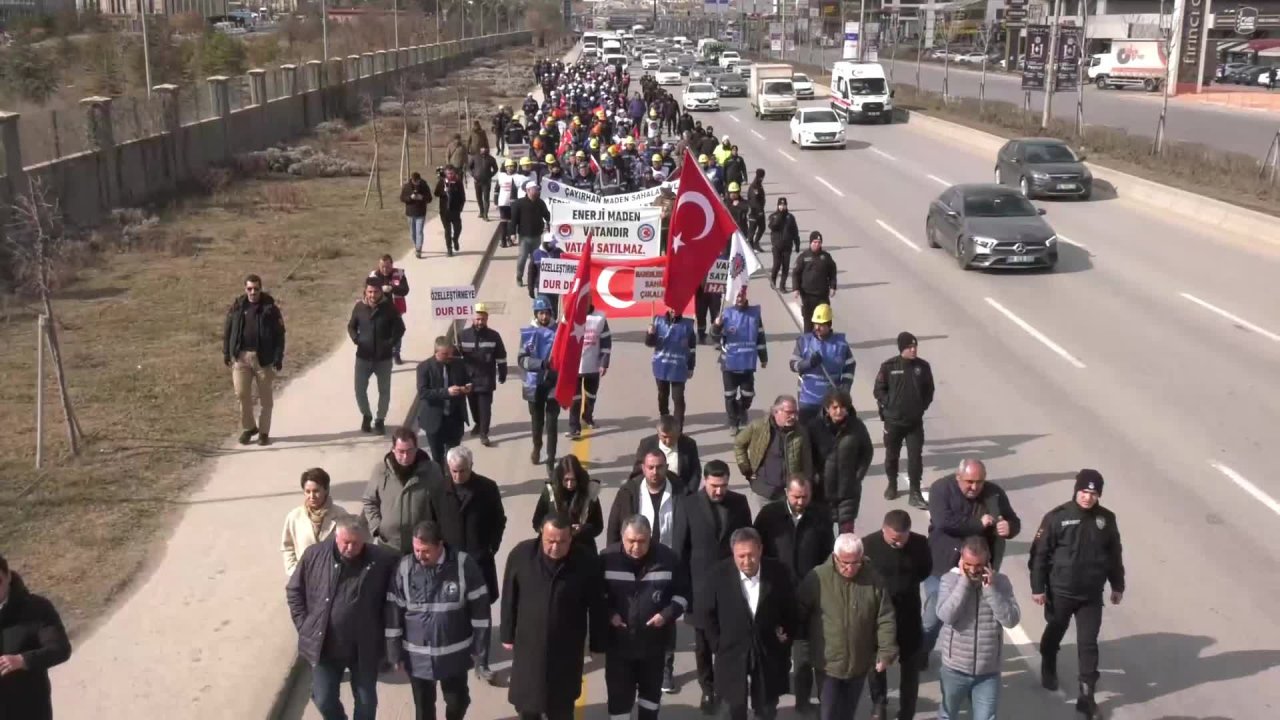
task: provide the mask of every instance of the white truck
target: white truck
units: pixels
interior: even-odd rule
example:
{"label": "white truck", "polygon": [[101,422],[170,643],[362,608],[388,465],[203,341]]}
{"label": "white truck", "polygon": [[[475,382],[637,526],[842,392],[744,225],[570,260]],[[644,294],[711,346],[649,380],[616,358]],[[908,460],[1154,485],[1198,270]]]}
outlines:
{"label": "white truck", "polygon": [[1092,55],[1087,73],[1088,77],[1099,89],[1133,87],[1140,87],[1149,92],[1157,92],[1168,77],[1168,62],[1166,49],[1162,40],[1115,40],[1109,52]]}
{"label": "white truck", "polygon": [[877,62],[838,61],[833,66],[831,76],[830,107],[850,124],[860,121],[891,123],[893,114],[893,90],[889,87],[883,66]]}
{"label": "white truck", "polygon": [[792,81],[793,69],[791,65],[755,63],[751,65],[748,83],[748,99],[752,110],[756,118],[781,117],[790,118],[796,111],[798,106]]}

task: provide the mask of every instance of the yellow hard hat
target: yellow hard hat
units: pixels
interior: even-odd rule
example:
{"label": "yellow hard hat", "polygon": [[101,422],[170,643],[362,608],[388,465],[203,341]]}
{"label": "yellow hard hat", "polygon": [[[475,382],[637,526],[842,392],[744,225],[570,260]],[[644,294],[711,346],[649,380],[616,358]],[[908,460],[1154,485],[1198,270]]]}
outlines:
{"label": "yellow hard hat", "polygon": [[515,167],[517,163],[515,159],[509,157],[505,159],[504,164],[505,167]]}
{"label": "yellow hard hat", "polygon": [[651,158],[652,162],[660,162],[663,160],[663,156],[659,153],[654,153]]}
{"label": "yellow hard hat", "polygon": [[740,192],[740,184],[737,182],[731,182],[728,186],[728,192]]}
{"label": "yellow hard hat", "polygon": [[533,162],[531,157],[527,156],[521,158],[520,163],[521,166],[525,166],[532,165]]}
{"label": "yellow hard hat", "polygon": [[657,114],[656,109],[651,108],[649,111],[649,117],[652,118],[656,118]]}
{"label": "yellow hard hat", "polygon": [[589,141],[590,147],[595,148],[599,148],[599,139],[596,137],[592,137]]}
{"label": "yellow hard hat", "polygon": [[548,164],[556,164],[556,159],[553,154],[547,154],[545,157],[545,162]]}
{"label": "yellow hard hat", "polygon": [[817,306],[814,310],[811,320],[811,322],[819,324],[830,324],[832,321],[832,310],[830,305],[825,303]]}
{"label": "yellow hard hat", "polygon": [[479,314],[488,314],[487,306],[484,302],[474,304],[474,313],[478,315]]}
{"label": "yellow hard hat", "polygon": [[698,163],[703,164],[709,162],[709,157],[705,154],[703,154],[698,157]]}
{"label": "yellow hard hat", "polygon": [[629,146],[634,146],[636,143],[634,137],[628,136],[624,139],[624,145]]}

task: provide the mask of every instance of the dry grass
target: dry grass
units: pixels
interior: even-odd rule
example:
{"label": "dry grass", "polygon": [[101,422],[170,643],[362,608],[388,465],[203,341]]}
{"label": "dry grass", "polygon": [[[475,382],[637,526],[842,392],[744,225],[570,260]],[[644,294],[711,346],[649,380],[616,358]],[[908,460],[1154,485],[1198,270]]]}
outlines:
{"label": "dry grass", "polygon": [[[72,397],[88,442],[80,458],[69,457],[53,379],[46,386],[46,468],[34,471],[34,304],[9,297],[0,308],[0,438],[0,549],[40,592],[52,595],[73,631],[80,630],[110,604],[148,559],[193,487],[205,477],[205,462],[225,451],[238,417],[220,347],[224,310],[240,290],[245,273],[258,273],[282,307],[290,333],[282,381],[291,379],[331,349],[365,276],[384,252],[399,254],[408,244],[398,199],[398,135],[388,138],[381,155],[386,210],[361,210],[365,178],[303,179],[284,175],[238,180],[227,170],[208,173],[205,196],[187,199],[159,212],[160,221],[132,236],[128,243],[98,241],[54,299]],[[308,140],[346,158],[369,163],[372,154],[367,126],[333,138]],[[421,169],[422,133],[410,138],[413,169]],[[442,147],[451,128],[442,123],[433,140]]]}

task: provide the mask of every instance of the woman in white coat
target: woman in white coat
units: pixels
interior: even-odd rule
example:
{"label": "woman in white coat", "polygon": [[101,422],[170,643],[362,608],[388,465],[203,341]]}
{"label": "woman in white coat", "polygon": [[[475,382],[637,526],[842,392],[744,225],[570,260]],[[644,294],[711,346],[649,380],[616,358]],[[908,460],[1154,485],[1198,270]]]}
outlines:
{"label": "woman in white coat", "polygon": [[281,548],[287,577],[291,576],[303,553],[307,548],[327,538],[333,531],[337,519],[351,514],[333,502],[329,494],[330,476],[321,468],[311,468],[302,473],[301,482],[304,498],[303,503],[289,512],[285,519]]}

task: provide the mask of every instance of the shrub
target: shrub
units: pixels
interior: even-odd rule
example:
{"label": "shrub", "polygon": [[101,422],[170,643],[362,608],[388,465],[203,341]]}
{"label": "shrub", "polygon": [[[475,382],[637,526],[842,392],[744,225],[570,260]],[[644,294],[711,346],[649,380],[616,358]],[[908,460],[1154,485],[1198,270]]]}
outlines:
{"label": "shrub", "polygon": [[56,93],[59,87],[59,72],[54,60],[33,46],[25,42],[16,42],[0,56],[0,80],[3,84],[3,91],[5,95],[42,105]]}

